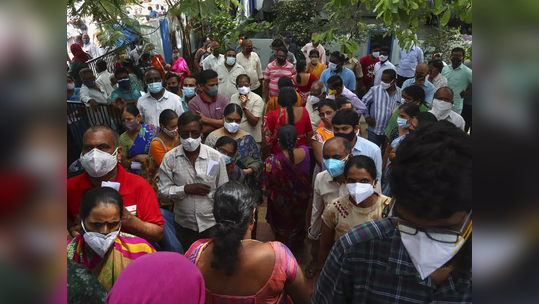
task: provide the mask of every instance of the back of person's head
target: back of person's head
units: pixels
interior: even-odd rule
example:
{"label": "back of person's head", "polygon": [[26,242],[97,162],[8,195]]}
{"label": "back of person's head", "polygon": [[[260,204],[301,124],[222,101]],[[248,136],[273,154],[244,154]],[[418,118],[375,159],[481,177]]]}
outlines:
{"label": "back of person's head", "polygon": [[271,45],[273,49],[274,48],[279,48],[283,46],[284,46],[284,42],[279,38],[275,39],[274,39]]}
{"label": "back of person's head", "polygon": [[335,102],[338,110],[339,108],[339,111],[342,107],[348,104],[351,104],[351,100],[347,97],[345,96],[341,96],[337,98],[336,97]]}
{"label": "back of person's head", "polygon": [[102,60],[98,60],[96,63],[96,67],[101,71],[103,71],[107,70],[107,65],[106,61]]}
{"label": "back of person's head", "polygon": [[231,114],[231,113],[235,113],[239,114],[240,118],[243,118],[243,111],[241,107],[237,104],[233,103],[231,103],[227,105],[224,110],[223,115],[225,117]]}
{"label": "back of person's head", "polygon": [[282,107],[286,108],[288,116],[288,123],[292,125],[294,125],[295,120],[293,107],[297,102],[297,96],[296,92],[293,87],[284,87],[279,91],[278,100],[278,104]]}
{"label": "back of person's head", "polygon": [[217,189],[214,196],[214,203],[213,214],[217,223],[213,237],[213,260],[210,266],[215,269],[225,269],[227,276],[232,276],[236,268],[241,242],[248,229],[249,225],[254,223],[254,212],[256,205],[251,190],[246,186],[236,182],[227,182]]}
{"label": "back of person's head", "polygon": [[199,114],[192,112],[188,111],[183,113],[182,113],[178,119],[178,127],[180,130],[180,126],[184,126],[193,122],[198,122],[200,126],[200,130],[204,129],[203,128],[203,123],[202,118]]}
{"label": "back of person's head", "polygon": [[296,147],[297,139],[297,131],[293,125],[288,124],[281,127],[278,131],[277,137],[280,145],[283,149],[288,151],[289,156],[289,160],[293,163],[295,163],[294,152],[294,148]]}
{"label": "back of person's head", "polygon": [[355,128],[359,123],[359,115],[354,110],[350,109],[343,109],[345,110],[338,111],[335,115],[332,120],[332,124],[335,125],[350,125]]}
{"label": "back of person's head", "polygon": [[119,192],[112,188],[108,187],[99,187],[88,190],[83,196],[80,202],[79,213],[79,217],[81,221],[85,220],[89,215],[92,209],[100,204],[109,204],[117,206],[119,208],[120,218],[123,214],[123,201],[122,196]]}
{"label": "back of person's head", "polygon": [[302,80],[300,74],[300,73],[308,71],[306,69],[306,61],[304,60],[298,60],[296,66],[297,73],[296,76],[296,81],[299,85],[300,84]]}
{"label": "back of person's head", "polygon": [[393,80],[397,79],[397,74],[395,70],[393,69],[387,69],[382,72],[382,75],[389,75],[391,80]]}
{"label": "back of person's head", "polygon": [[129,75],[129,74],[128,70],[124,67],[119,67],[121,68],[116,69],[114,73],[114,78],[115,76],[117,80],[118,78],[117,74],[118,75],[125,73],[125,74]]}
{"label": "back of person's head", "polygon": [[416,116],[420,111],[419,107],[414,103],[405,103],[399,106],[399,110],[401,110],[405,113],[411,118]]}
{"label": "back of person's head", "polygon": [[415,102],[419,101],[421,105],[425,103],[425,92],[423,88],[417,85],[411,85],[411,86],[404,88],[403,91],[404,92],[413,99],[414,103]]}
{"label": "back of person's head", "polygon": [[334,110],[335,111],[337,111],[338,107],[336,101],[337,100],[334,100],[326,98],[327,99],[321,100],[318,104],[318,108],[319,110],[326,106],[327,106]]}
{"label": "back of person's head", "polygon": [[343,81],[341,77],[337,75],[332,75],[334,76],[329,77],[328,81],[327,81],[329,86],[330,84],[335,90],[340,88],[343,87]]}
{"label": "back of person's head", "polygon": [[235,154],[237,151],[238,144],[236,140],[231,137],[227,136],[221,136],[216,142],[214,146],[215,146],[216,149],[225,145],[230,144],[234,147],[234,149],[233,153]]}
{"label": "back of person's head", "polygon": [[291,79],[287,76],[283,76],[279,78],[277,82],[278,86],[279,91],[280,90],[285,87],[293,87],[293,83]]}
{"label": "back of person's head", "polygon": [[366,170],[372,178],[374,180],[378,179],[376,167],[375,163],[373,159],[367,156],[363,155],[358,155],[350,158],[348,160],[345,166],[344,171],[344,173],[345,179],[348,175],[348,171],[353,167]]}
{"label": "back of person's head", "polygon": [[172,120],[176,118],[178,118],[178,116],[176,112],[170,109],[164,109],[159,116],[159,124],[163,126],[167,126],[170,122]]}
{"label": "back of person's head", "polygon": [[217,72],[214,71],[214,70],[208,69],[210,70],[203,70],[203,71],[199,73],[199,81],[196,82],[200,84],[202,85],[205,85],[209,80],[217,78],[218,76]]}
{"label": "back of person's head", "polygon": [[398,205],[418,218],[428,221],[448,218],[458,211],[470,211],[472,207],[472,138],[454,126],[448,126],[437,122],[412,134],[402,141],[392,162],[392,172],[390,176],[390,182],[394,197]]}

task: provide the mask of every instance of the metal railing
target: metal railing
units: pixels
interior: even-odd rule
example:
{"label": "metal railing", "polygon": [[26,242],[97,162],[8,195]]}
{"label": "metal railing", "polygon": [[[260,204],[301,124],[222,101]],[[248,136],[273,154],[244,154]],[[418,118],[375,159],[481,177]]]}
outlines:
{"label": "metal railing", "polygon": [[87,63],[89,68],[93,71],[94,75],[97,75],[96,66],[97,61],[102,60],[106,61],[107,63],[107,69],[109,73],[113,73],[115,69],[115,65],[117,61],[118,57],[118,55],[114,53],[116,52],[116,48],[107,52],[101,56],[94,58],[86,62]]}
{"label": "metal railing", "polygon": [[111,105],[100,105],[96,112],[90,107],[88,107],[79,101],[67,101],[67,118],[68,132],[70,132],[77,148],[82,150],[83,138],[85,132],[90,126],[103,125],[110,127],[115,130],[120,134],[126,131],[125,130],[121,121],[121,114],[118,108]]}

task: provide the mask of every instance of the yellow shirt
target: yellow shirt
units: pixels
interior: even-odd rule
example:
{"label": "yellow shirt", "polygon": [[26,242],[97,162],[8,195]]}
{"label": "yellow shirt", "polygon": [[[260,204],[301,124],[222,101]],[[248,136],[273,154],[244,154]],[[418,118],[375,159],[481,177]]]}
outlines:
{"label": "yellow shirt", "polygon": [[352,203],[349,198],[349,193],[348,195],[335,199],[329,204],[327,206],[322,216],[322,219],[327,226],[335,230],[335,235],[334,240],[336,241],[354,227],[367,222],[381,218],[384,206],[389,203],[390,198],[386,196],[379,194],[376,203],[367,208],[363,208]]}

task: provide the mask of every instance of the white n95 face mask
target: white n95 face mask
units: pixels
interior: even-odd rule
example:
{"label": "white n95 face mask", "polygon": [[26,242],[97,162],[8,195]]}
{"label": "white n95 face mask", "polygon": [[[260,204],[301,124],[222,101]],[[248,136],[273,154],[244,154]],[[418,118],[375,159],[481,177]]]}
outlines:
{"label": "white n95 face mask", "polygon": [[85,233],[83,236],[84,240],[100,257],[104,257],[104,256],[108,251],[118,236],[120,231],[121,224],[119,230],[105,234],[94,232],[88,232],[85,228],[84,223],[85,222],[81,221],[82,228],[84,229]]}
{"label": "white n95 face mask", "polygon": [[239,87],[238,90],[241,95],[247,95],[250,91],[250,87],[245,86],[243,87]]}
{"label": "white n95 face mask", "polygon": [[[462,247],[471,233],[472,227],[471,221],[470,224],[457,243],[444,243],[433,240],[427,236],[426,232],[418,231],[416,235],[411,235],[401,232],[401,239],[415,267],[423,280],[439,268],[452,259],[455,255]],[[465,225],[467,224],[468,220],[466,220]]]}
{"label": "white n95 face mask", "polygon": [[83,156],[81,152],[80,158],[81,164],[89,175],[96,178],[104,176],[115,168],[117,164],[117,152],[118,148],[117,147],[112,155],[108,153],[95,148]]}
{"label": "white n95 face mask", "polygon": [[390,86],[391,88],[392,83],[389,83],[381,82],[380,85],[383,90],[388,90],[389,88]]}
{"label": "white n95 face mask", "polygon": [[190,138],[184,139],[180,137],[180,141],[183,148],[185,150],[189,152],[193,152],[194,151],[200,146],[201,142],[201,137],[200,137],[196,139]]}
{"label": "white n95 face mask", "polygon": [[372,184],[364,183],[349,183],[351,184],[347,184],[347,188],[350,195],[355,201],[357,205],[358,205],[373,194],[374,193],[374,189]]}
{"label": "white n95 face mask", "polygon": [[449,115],[453,105],[449,102],[446,102],[442,100],[434,98],[433,100],[431,113],[435,115],[438,120],[442,120],[446,119]]}
{"label": "white n95 face mask", "polygon": [[388,60],[388,56],[386,55],[379,55],[380,62],[384,62]]}
{"label": "white n95 face mask", "polygon": [[315,96],[310,96],[310,100],[311,104],[318,104],[320,100],[319,97]]}

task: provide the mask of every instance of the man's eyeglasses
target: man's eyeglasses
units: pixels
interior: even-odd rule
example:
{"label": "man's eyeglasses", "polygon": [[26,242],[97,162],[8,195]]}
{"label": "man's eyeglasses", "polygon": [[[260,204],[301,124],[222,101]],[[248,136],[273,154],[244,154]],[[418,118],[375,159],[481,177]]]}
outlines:
{"label": "man's eyeglasses", "polygon": [[191,138],[196,139],[200,137],[202,133],[201,131],[195,131],[191,132],[181,132],[179,133],[181,138],[186,139]]}
{"label": "man's eyeglasses", "polygon": [[396,212],[395,208],[396,200],[394,200],[390,210],[389,205],[385,206],[381,216],[389,219],[394,228],[405,234],[416,235],[420,231],[425,233],[432,240],[443,243],[457,243],[465,232],[463,230],[471,220],[472,212],[468,214],[460,231],[457,231],[449,229],[426,226],[417,225],[400,218]]}

